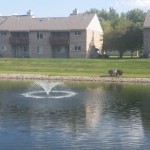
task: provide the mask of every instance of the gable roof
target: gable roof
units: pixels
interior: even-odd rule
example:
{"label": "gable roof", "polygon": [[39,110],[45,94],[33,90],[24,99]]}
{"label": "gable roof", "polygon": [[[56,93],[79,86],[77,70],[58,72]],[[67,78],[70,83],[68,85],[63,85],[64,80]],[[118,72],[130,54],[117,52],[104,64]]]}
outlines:
{"label": "gable roof", "polygon": [[103,31],[98,18],[97,15],[95,15],[88,26],[87,29],[95,31],[99,31],[99,32],[103,33]]}
{"label": "gable roof", "polygon": [[144,23],[144,28],[150,28],[150,10],[149,10],[146,15]]}
{"label": "gable roof", "polygon": [[88,14],[87,13],[83,14],[71,15],[68,17],[59,17],[53,18],[55,17],[45,18],[33,18],[29,16],[25,15],[6,16],[0,16],[0,30],[13,31],[33,31],[42,30],[40,31],[47,30],[53,31],[58,30],[79,30],[86,29],[96,14]]}

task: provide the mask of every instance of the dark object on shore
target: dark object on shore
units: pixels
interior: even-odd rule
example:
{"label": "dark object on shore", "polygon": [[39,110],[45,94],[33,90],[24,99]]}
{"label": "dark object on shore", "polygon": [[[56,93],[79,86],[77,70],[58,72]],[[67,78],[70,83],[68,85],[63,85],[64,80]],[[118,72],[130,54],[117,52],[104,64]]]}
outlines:
{"label": "dark object on shore", "polygon": [[112,69],[114,70],[109,70],[108,73],[110,76],[121,76],[123,73],[123,71],[118,69]]}

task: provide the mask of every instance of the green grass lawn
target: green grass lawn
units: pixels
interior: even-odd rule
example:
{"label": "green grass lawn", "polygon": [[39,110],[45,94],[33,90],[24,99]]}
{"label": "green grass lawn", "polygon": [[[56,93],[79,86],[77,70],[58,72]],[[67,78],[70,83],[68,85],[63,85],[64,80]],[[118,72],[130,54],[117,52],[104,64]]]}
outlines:
{"label": "green grass lawn", "polygon": [[42,59],[30,58],[0,58],[0,73],[5,73],[12,74],[10,73],[25,74],[43,74],[53,76],[108,76],[108,70],[116,68],[120,69],[124,72],[123,73],[122,77],[129,77],[127,78],[134,77],[132,78],[141,77],[150,78],[150,59],[50,59],[46,58]]}

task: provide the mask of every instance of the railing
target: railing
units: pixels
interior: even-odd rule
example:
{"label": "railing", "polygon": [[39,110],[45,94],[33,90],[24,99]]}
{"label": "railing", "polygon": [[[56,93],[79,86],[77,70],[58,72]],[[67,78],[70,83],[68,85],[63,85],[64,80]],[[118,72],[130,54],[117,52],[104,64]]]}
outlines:
{"label": "railing", "polygon": [[10,37],[9,40],[10,44],[13,45],[28,45],[29,43],[29,37]]}
{"label": "railing", "polygon": [[49,41],[51,45],[69,45],[69,38],[65,37],[56,37],[58,38],[54,37],[50,37]]}

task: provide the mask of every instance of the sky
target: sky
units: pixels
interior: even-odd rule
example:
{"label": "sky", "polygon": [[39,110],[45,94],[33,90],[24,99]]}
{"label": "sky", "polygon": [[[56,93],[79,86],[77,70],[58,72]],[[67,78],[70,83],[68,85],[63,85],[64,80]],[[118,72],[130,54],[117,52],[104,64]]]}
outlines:
{"label": "sky", "polygon": [[92,9],[90,8],[95,8],[99,10],[104,9],[108,10],[111,6],[112,7],[119,13],[124,12],[126,12],[130,10],[138,8],[143,10],[145,12],[150,9],[150,0],[0,0],[0,15],[6,16],[15,14],[22,15],[26,14],[27,11],[30,10],[34,13],[36,17],[65,17],[69,16],[76,7],[78,9],[80,13],[84,13],[86,11]]}

